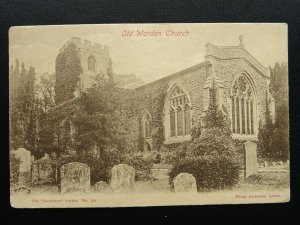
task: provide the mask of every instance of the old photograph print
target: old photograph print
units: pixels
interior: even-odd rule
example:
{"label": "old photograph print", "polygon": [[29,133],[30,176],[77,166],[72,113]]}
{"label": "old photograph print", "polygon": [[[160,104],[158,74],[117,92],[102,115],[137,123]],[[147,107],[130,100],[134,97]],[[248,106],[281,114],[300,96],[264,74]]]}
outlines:
{"label": "old photograph print", "polygon": [[12,208],[115,207],[188,205],[266,203],[289,202],[290,195],[289,134],[287,24],[197,24],[131,24],[36,26],[11,27],[9,31],[9,75],[10,190]]}

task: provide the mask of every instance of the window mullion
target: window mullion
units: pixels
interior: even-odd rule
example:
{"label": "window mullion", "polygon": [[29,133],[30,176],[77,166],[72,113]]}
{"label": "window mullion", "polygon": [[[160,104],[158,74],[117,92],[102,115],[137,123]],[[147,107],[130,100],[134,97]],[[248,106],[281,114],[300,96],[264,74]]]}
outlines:
{"label": "window mullion", "polygon": [[242,128],[243,130],[242,122],[243,124],[242,111],[242,101],[240,100],[242,100],[240,97],[239,102],[239,113],[240,125],[239,123],[240,127],[240,134],[244,133],[243,132],[243,131]]}
{"label": "window mullion", "polygon": [[177,138],[178,134],[178,132],[177,134],[178,130],[177,117],[177,107],[175,110],[175,135]]}
{"label": "window mullion", "polygon": [[245,134],[248,134],[247,129],[248,129],[247,124],[247,115],[248,117],[247,110],[247,98],[245,98],[244,101],[244,107],[245,121]]}

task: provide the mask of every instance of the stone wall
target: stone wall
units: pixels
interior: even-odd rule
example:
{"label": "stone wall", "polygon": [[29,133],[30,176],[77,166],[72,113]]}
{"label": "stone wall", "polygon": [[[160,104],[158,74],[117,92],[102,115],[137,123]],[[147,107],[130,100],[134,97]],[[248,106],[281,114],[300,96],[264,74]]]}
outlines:
{"label": "stone wall", "polygon": [[[191,99],[192,107],[192,117],[193,125],[200,123],[204,113],[204,86],[207,80],[206,78],[212,75],[218,78],[218,82],[224,87],[223,92],[222,104],[226,107],[230,117],[231,115],[231,108],[230,101],[232,84],[235,78],[243,73],[247,75],[255,87],[254,88],[256,92],[257,102],[257,118],[255,126],[257,136],[259,119],[260,119],[264,122],[266,107],[266,100],[269,96],[268,89],[269,77],[265,73],[262,73],[256,68],[244,59],[228,59],[224,60],[209,58],[210,60],[190,68],[159,80],[145,85],[136,89],[136,90],[140,116],[146,108],[150,113],[152,117],[155,110],[153,104],[153,100],[154,92],[158,89],[156,87],[166,85],[167,87],[166,94],[174,85],[178,85],[183,88],[187,92]],[[162,109],[162,120],[164,117],[164,113]],[[166,98],[162,101],[166,102]],[[152,130],[156,128],[153,126]]]}
{"label": "stone wall", "polygon": [[[206,78],[210,75],[211,71],[211,65],[206,62],[199,64],[194,66],[190,68],[179,72],[172,75],[153,82],[136,89],[137,98],[139,109],[139,115],[142,115],[143,111],[147,108],[152,118],[155,110],[153,102],[155,95],[160,86],[167,87],[165,97],[162,101],[166,101],[167,93],[176,85],[177,85],[185,90],[191,99],[192,109],[191,107],[193,125],[199,123],[201,119],[203,107],[203,89]],[[163,121],[164,115],[164,107],[161,112]],[[153,126],[152,130],[156,128]]]}

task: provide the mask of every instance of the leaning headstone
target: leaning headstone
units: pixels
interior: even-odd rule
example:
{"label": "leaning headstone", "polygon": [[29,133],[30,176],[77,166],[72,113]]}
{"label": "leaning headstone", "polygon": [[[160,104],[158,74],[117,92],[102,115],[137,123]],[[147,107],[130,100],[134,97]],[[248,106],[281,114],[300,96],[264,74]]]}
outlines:
{"label": "leaning headstone", "polygon": [[265,168],[268,167],[268,161],[267,163],[265,160],[264,165]]}
{"label": "leaning headstone", "polygon": [[12,193],[17,194],[29,194],[31,193],[31,189],[27,187],[22,185],[23,186],[19,186],[12,190]]}
{"label": "leaning headstone", "polygon": [[191,174],[187,173],[180,173],[173,179],[174,191],[178,193],[179,192],[197,193],[197,188],[196,181],[195,177]]}
{"label": "leaning headstone", "polygon": [[135,182],[135,169],[132,167],[128,165],[124,164],[121,164],[114,166],[111,171],[111,179],[110,183],[111,187],[114,192],[128,192],[133,191]]}
{"label": "leaning headstone", "polygon": [[35,185],[39,185],[52,184],[56,183],[56,164],[50,159],[41,159],[34,161],[32,165],[32,184]]}
{"label": "leaning headstone", "polygon": [[61,178],[60,186],[60,190],[61,194],[72,192],[89,192],[90,186],[90,169],[88,165],[81,163],[77,162],[74,162],[63,165],[60,170],[60,180]]}
{"label": "leaning headstone", "polygon": [[252,175],[256,175],[258,173],[257,158],[257,144],[251,141],[247,141],[245,144],[245,155],[246,159],[245,162],[246,162],[245,169],[245,178],[247,178]]}
{"label": "leaning headstone", "polygon": [[279,162],[280,166],[283,166],[283,164],[284,166],[283,161],[281,161]]}
{"label": "leaning headstone", "polygon": [[13,152],[15,153],[16,157],[20,158],[21,164],[20,162],[19,171],[19,182],[18,180],[19,185],[27,185],[30,183],[31,175],[31,155],[30,151],[29,151],[24,148],[20,148]]}
{"label": "leaning headstone", "polygon": [[105,182],[101,181],[100,181],[96,183],[95,182],[94,189],[95,192],[106,193],[110,192],[111,190],[110,186]]}

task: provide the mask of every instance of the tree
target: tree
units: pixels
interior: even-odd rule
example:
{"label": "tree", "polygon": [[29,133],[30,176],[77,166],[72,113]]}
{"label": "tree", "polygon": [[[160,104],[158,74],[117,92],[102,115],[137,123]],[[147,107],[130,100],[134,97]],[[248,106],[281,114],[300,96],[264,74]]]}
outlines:
{"label": "tree", "polygon": [[[266,119],[264,124],[260,121],[258,140],[258,148],[261,156],[266,158],[280,160],[287,160],[289,156],[289,135],[288,128],[289,130],[288,113],[288,68],[286,63],[275,63],[274,68],[270,67],[270,86],[269,90],[274,98],[275,102],[275,121],[274,125],[271,119],[269,106],[266,108],[265,117]],[[268,106],[269,100],[267,100],[266,105]]]}
{"label": "tree", "polygon": [[25,91],[27,94],[28,109],[27,114],[27,120],[28,122],[26,134],[26,148],[31,150],[31,152],[32,152],[36,151],[36,147],[38,138],[37,123],[37,111],[35,99],[35,86],[34,88],[35,80],[35,69],[31,66],[28,71],[27,77],[27,81],[25,87]]}
{"label": "tree", "polygon": [[126,159],[125,154],[130,151],[134,151],[135,147],[134,139],[136,139],[135,133],[131,132],[130,127],[131,123],[136,117],[135,95],[134,91],[116,88],[114,84],[110,78],[103,74],[99,74],[95,79],[94,85],[88,90],[81,95],[80,99],[81,109],[75,112],[70,120],[74,125],[76,133],[70,132],[72,137],[68,136],[69,141],[74,136],[74,142],[69,146],[77,152],[72,156],[60,155],[59,159],[61,165],[69,160],[74,160],[88,164],[91,169],[91,183],[101,180],[108,181],[112,166],[122,162]]}
{"label": "tree", "polygon": [[54,138],[54,128],[48,119],[47,112],[50,109],[55,106],[55,95],[54,91],[55,83],[55,74],[48,75],[50,74],[45,73],[40,76],[40,82],[35,86],[36,90],[36,111],[38,123],[38,137],[37,150],[35,153],[36,158],[42,157],[45,153],[49,153],[57,151],[56,147],[53,146]]}
{"label": "tree", "polygon": [[287,160],[289,156],[289,122],[288,99],[288,68],[287,63],[276,63],[274,67],[275,68],[271,68],[271,73],[270,92],[273,96],[275,100],[275,121],[274,128],[273,143],[272,147],[274,151],[275,157],[282,160]]}
{"label": "tree", "polygon": [[45,112],[51,108],[55,105],[55,94],[54,90],[55,86],[55,74],[51,74],[45,73],[40,76],[40,80],[38,84],[36,85],[37,97],[37,102],[38,106],[41,110]]}
{"label": "tree", "polygon": [[31,151],[35,150],[37,134],[35,107],[35,91],[34,87],[35,77],[35,71],[33,67],[30,67],[28,73],[23,62],[21,66],[21,72],[19,69],[19,63],[16,59],[16,65],[15,69],[11,68],[10,83],[10,144],[11,149],[16,149],[20,147],[25,147]]}
{"label": "tree", "polygon": [[134,91],[117,88],[115,86],[110,80],[105,78],[107,76],[99,74],[95,79],[94,86],[85,93],[84,92],[81,99],[84,107],[84,110],[76,114],[74,122],[76,129],[76,134],[77,150],[81,152],[82,148],[87,150],[92,149],[97,152],[98,155],[104,155],[107,149],[117,149],[121,151],[125,151],[128,149],[133,148],[131,141],[132,140],[129,129],[130,120],[135,119],[136,109],[134,98]]}
{"label": "tree", "polygon": [[266,99],[266,104],[265,119],[265,123],[261,122],[263,121],[261,119],[259,123],[258,143],[258,151],[259,155],[263,158],[273,158],[275,157],[275,153],[273,148],[274,134],[275,128],[273,123],[272,120],[269,107],[268,106],[269,101],[270,100]]}

